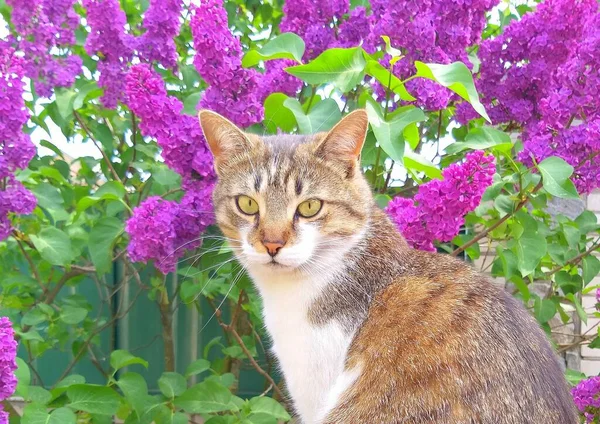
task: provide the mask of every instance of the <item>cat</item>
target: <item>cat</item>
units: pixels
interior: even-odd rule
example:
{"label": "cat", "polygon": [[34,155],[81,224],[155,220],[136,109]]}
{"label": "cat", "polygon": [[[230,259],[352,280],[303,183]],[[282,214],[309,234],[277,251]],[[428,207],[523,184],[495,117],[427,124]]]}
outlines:
{"label": "cat", "polygon": [[366,423],[389,424],[574,424],[580,422],[558,359],[541,329],[518,301],[460,259],[411,249],[384,212],[375,205],[370,187],[360,169],[360,153],[369,126],[365,110],[352,111],[326,134],[263,136],[245,133],[216,112],[199,111],[200,124],[213,157],[218,180],[213,196],[216,221],[263,299],[264,320],[298,418],[303,424]]}

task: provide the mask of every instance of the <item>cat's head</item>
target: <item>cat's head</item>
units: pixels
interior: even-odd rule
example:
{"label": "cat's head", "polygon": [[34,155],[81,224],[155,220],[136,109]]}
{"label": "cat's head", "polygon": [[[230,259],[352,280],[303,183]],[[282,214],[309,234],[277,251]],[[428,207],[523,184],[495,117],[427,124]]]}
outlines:
{"label": "cat's head", "polygon": [[237,256],[246,268],[274,273],[321,272],[335,260],[339,261],[345,252],[363,236],[373,203],[371,191],[360,169],[360,155],[368,125],[366,112],[359,110],[346,116],[329,132],[307,136],[293,135],[260,136],[243,132],[228,120],[213,112],[201,110],[199,117],[205,137],[213,154],[218,180],[213,196],[216,220]]}

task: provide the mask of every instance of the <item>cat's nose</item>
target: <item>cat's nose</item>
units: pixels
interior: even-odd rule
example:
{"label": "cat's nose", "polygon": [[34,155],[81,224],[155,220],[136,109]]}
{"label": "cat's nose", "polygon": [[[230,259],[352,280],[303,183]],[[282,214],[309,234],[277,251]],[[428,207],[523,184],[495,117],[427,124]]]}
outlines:
{"label": "cat's nose", "polygon": [[265,247],[270,256],[274,257],[285,244],[285,242],[280,240],[273,241],[267,240],[263,240],[262,243]]}

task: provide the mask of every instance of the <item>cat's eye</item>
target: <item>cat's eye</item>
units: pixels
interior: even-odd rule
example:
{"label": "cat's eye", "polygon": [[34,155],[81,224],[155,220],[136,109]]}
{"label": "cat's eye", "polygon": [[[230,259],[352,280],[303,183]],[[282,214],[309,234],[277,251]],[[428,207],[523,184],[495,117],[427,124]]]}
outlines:
{"label": "cat's eye", "polygon": [[258,213],[259,209],[257,202],[253,199],[249,197],[244,195],[239,195],[236,200],[239,210],[243,213],[247,215],[255,215]]}
{"label": "cat's eye", "polygon": [[303,217],[308,218],[315,216],[321,209],[322,205],[322,201],[317,199],[312,199],[305,201],[300,204],[297,209],[299,215]]}

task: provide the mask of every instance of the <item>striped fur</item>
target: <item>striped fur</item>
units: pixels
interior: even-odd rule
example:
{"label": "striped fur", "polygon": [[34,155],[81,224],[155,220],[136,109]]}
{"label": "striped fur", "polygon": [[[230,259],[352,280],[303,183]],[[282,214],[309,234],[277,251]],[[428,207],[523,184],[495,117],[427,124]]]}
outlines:
{"label": "striped fur", "polygon": [[[259,137],[239,131],[231,123],[211,113],[201,112],[201,123],[216,158],[219,181],[214,193],[216,220],[263,296],[265,321],[300,420],[306,424],[360,423],[403,424],[574,424],[579,421],[558,361],[543,332],[518,301],[457,258],[411,250],[384,213],[374,205],[368,184],[359,171],[358,156],[367,126],[365,112],[352,113],[326,135]],[[299,202],[314,198],[324,201],[322,209],[314,218],[303,219],[295,212]],[[236,195],[250,196],[258,202],[260,214],[251,217],[240,213],[235,204]],[[271,259],[262,243],[268,238],[285,241],[280,253]]]}

